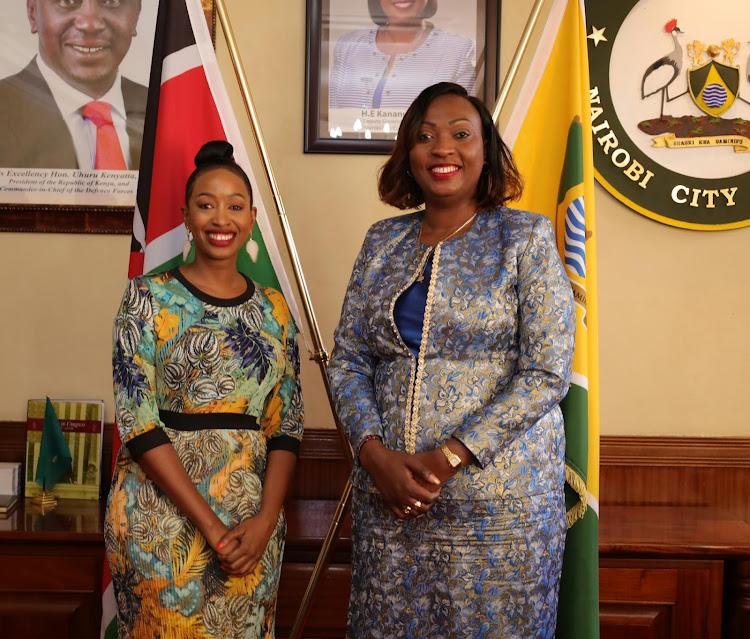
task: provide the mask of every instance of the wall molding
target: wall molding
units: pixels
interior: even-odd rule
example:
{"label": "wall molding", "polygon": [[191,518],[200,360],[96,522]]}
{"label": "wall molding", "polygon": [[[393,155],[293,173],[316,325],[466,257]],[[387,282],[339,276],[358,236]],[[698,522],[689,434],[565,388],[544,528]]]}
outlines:
{"label": "wall molding", "polygon": [[600,504],[607,505],[670,506],[693,507],[715,507],[738,519],[750,522],[750,438],[603,436],[600,441]]}
{"label": "wall molding", "polygon": [[600,438],[600,466],[670,466],[678,462],[681,467],[687,466],[699,468],[710,467],[725,467],[750,468],[750,438],[730,437],[620,436],[607,435]]}
{"label": "wall molding", "polygon": [[333,429],[311,428],[306,428],[305,433],[300,451],[300,459],[318,459],[345,460],[345,455],[341,448],[341,440],[337,431]]}
{"label": "wall molding", "polygon": [[[681,466],[708,467],[716,466],[750,468],[750,437],[695,437],[605,435],[600,438],[600,457],[602,466],[652,466],[671,465],[678,461]],[[307,428],[300,452],[300,459],[345,460],[338,433],[333,429]],[[0,440],[0,457],[25,455],[26,423],[22,421],[12,421],[2,420],[0,424],[0,430],[4,435]],[[106,423],[105,428],[105,441],[111,442],[112,423]]]}

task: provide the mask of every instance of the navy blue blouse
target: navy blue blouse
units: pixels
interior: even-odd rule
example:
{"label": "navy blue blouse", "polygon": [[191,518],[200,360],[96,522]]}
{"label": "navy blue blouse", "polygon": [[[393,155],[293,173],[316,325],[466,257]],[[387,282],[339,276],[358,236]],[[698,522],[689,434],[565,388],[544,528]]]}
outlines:
{"label": "navy blue blouse", "polygon": [[422,281],[415,281],[396,301],[394,308],[394,319],[398,330],[403,340],[416,358],[420,349],[426,303],[432,269],[434,250],[431,250],[431,254],[426,263]]}

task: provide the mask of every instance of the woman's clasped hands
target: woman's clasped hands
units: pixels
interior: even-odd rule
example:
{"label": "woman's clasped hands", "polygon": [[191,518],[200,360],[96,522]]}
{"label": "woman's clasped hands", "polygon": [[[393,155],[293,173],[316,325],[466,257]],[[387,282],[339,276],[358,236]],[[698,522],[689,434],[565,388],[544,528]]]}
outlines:
{"label": "woman's clasped hands", "polygon": [[379,439],[373,439],[362,446],[359,455],[360,462],[373,478],[384,504],[400,519],[421,518],[438,499],[441,486],[456,472],[445,464],[445,459],[438,449],[413,455],[400,451],[388,449]]}
{"label": "woman's clasped hands", "polygon": [[257,566],[268,544],[277,523],[277,519],[266,515],[261,511],[256,516],[245,520],[224,534],[214,548],[223,570],[234,577],[243,577],[253,572]]}

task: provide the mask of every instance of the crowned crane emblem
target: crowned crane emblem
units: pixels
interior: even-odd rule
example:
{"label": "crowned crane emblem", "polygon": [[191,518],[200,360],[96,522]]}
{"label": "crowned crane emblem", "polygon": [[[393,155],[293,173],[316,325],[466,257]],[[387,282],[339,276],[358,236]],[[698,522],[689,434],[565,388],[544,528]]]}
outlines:
{"label": "crowned crane emblem", "polygon": [[643,76],[641,86],[641,98],[645,99],[657,93],[661,93],[661,105],[660,118],[664,118],[664,111],[665,99],[669,102],[681,96],[684,92],[671,98],[668,91],[669,87],[681,74],[683,54],[682,47],[678,39],[682,32],[677,25],[676,19],[671,19],[664,27],[665,31],[671,35],[673,40],[673,50],[669,53],[652,63],[646,70]]}

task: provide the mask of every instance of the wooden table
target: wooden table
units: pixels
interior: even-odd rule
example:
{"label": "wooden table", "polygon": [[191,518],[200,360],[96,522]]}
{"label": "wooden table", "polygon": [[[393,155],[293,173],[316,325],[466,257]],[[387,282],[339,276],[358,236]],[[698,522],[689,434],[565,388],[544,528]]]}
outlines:
{"label": "wooden table", "polygon": [[43,515],[31,506],[30,500],[20,502],[8,518],[0,519],[0,625],[3,637],[12,638],[48,637],[77,639],[98,637],[101,617],[101,591],[103,552],[102,506],[99,501],[77,500],[60,500],[56,509]]}
{"label": "wooden table", "polygon": [[602,639],[638,638],[701,639],[748,639],[750,635],[750,524],[715,508],[650,506],[602,506],[600,514],[600,606]]}

